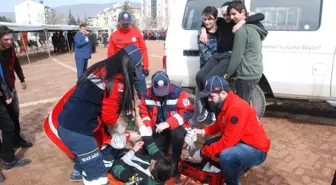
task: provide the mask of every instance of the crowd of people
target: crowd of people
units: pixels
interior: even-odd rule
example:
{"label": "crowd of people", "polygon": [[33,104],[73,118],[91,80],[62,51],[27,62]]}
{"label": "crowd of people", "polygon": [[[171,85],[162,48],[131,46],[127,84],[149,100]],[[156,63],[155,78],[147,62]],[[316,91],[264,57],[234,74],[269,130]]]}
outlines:
{"label": "crowd of people", "polygon": [[142,33],[145,40],[165,40],[166,38],[167,30],[143,30]]}
{"label": "crowd of people", "polygon": [[[76,32],[74,31],[68,31],[66,34],[62,31],[57,31],[52,35],[51,40],[52,38],[52,44],[54,48],[54,52],[55,54],[59,54],[67,52],[74,52],[74,38],[76,34]],[[91,48],[92,53],[95,53],[96,51],[96,46],[98,45],[98,41],[97,36],[96,34],[92,32],[90,34],[88,31],[88,37],[91,43],[92,43]]]}
{"label": "crowd of people", "polygon": [[[188,160],[195,164],[204,164],[208,162],[218,165],[227,185],[238,185],[240,175],[249,168],[259,165],[265,161],[270,147],[270,142],[254,108],[250,105],[251,93],[256,86],[263,72],[261,45],[268,33],[260,22],[265,15],[248,13],[243,2],[233,1],[222,5],[221,12],[224,18],[219,18],[216,6],[205,7],[203,14],[203,24],[198,39],[201,65],[196,77],[196,99],[193,105],[186,91],[170,82],[168,75],[162,71],[155,72],[151,78],[152,85],[147,89],[145,79],[149,74],[149,62],[147,49],[142,32],[130,26],[132,17],[128,11],[122,11],[118,18],[118,29],[110,35],[106,59],[94,64],[87,69],[87,62],[91,57],[92,45],[85,25],[80,25],[80,30],[74,35],[75,57],[78,81],[60,100],[45,120],[44,128],[47,135],[55,144],[73,160],[74,166],[70,177],[70,181],[83,181],[85,185],[109,185],[107,173],[111,174],[115,180],[126,183],[139,185],[160,184],[164,185],[169,179],[180,175],[179,167],[184,161]],[[1,83],[1,91],[4,97],[1,110],[1,128],[4,120],[15,126],[15,118],[7,119],[13,90],[6,90],[6,83]],[[11,158],[4,163],[9,167],[28,165],[29,160],[15,160]],[[205,139],[205,143],[200,149],[195,146],[197,135]],[[236,77],[237,94],[230,89],[230,82]],[[6,40],[10,30],[4,32],[0,30],[1,43]],[[127,127],[117,120],[124,115],[128,120]],[[16,133],[22,147],[28,146],[26,141]],[[126,143],[134,143],[132,149],[126,149]],[[200,129],[198,122],[206,122],[205,127]],[[12,142],[15,140],[5,139],[3,134],[3,142]],[[171,145],[172,155],[168,154]],[[3,153],[7,149],[3,146]]]}

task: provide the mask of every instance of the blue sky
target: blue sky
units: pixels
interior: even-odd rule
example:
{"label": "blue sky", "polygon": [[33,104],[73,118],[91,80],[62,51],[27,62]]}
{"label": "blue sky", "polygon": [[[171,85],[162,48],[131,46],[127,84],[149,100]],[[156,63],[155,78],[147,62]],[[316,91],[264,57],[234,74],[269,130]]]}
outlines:
{"label": "blue sky", "polygon": [[[116,1],[114,0],[44,0],[44,4],[51,7],[56,7],[64,5],[78,4],[85,3],[85,4],[90,3],[99,3],[101,4],[106,3],[110,3]],[[17,4],[24,1],[25,0],[0,0],[1,2],[0,8],[0,12],[14,12],[14,8],[15,4]],[[140,4],[140,0],[130,0],[130,2],[139,2]],[[39,1],[41,0],[36,0]],[[119,0],[121,1],[123,0]]]}

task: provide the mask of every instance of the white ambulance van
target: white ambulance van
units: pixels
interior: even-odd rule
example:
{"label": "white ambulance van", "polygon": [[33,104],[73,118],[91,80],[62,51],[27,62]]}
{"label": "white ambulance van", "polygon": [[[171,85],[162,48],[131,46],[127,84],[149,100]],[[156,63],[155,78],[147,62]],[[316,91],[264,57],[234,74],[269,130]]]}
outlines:
{"label": "white ambulance van", "polygon": [[[336,107],[336,29],[334,8],[336,4],[335,0],[260,0],[244,0],[248,11],[264,13],[265,17],[263,23],[269,33],[263,44],[263,55],[264,73],[259,83],[259,87],[253,92],[252,104],[256,109],[259,115],[263,115],[266,105],[266,101],[265,97],[321,101],[325,101]],[[209,5],[219,7],[226,1],[220,0],[180,0],[176,2],[170,21],[165,44],[165,55],[163,58],[163,66],[173,82],[181,84],[184,87],[191,88],[195,88],[195,77],[199,69],[199,53],[197,43],[197,30],[201,27],[202,21],[202,10]]]}

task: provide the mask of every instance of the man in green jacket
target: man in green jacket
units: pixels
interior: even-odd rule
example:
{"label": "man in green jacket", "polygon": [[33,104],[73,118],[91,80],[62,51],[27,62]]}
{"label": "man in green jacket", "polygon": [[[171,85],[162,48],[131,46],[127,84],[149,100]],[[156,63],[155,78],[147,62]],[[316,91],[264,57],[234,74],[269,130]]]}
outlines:
{"label": "man in green jacket", "polygon": [[[236,87],[237,93],[240,97],[248,102],[251,100],[251,95],[253,91],[257,85],[263,73],[262,50],[262,42],[266,37],[268,33],[261,24],[246,24],[239,29],[235,34],[234,39],[234,43],[232,53],[228,70],[224,77],[228,79],[236,75],[237,79]],[[237,23],[242,20],[246,18],[247,11],[245,6],[243,2],[239,1],[233,1],[229,6],[227,10],[233,20]]]}

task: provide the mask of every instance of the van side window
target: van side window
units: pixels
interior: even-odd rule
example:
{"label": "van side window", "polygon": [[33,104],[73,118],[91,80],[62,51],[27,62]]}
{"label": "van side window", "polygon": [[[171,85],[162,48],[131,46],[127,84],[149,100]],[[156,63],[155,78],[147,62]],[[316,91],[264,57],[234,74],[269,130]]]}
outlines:
{"label": "van side window", "polygon": [[[201,27],[203,19],[202,16],[202,12],[205,7],[210,6],[214,6],[218,8],[220,10],[221,6],[226,2],[229,0],[189,0],[187,3],[184,14],[183,20],[182,27],[187,30],[199,30]],[[218,12],[218,17],[222,17],[221,15],[221,11],[219,11]],[[302,1],[304,0],[300,0]]]}
{"label": "van side window", "polygon": [[258,13],[263,13],[265,16],[265,20],[262,22],[267,30],[272,31],[314,31],[319,29],[320,25],[320,21],[322,9],[321,10],[322,0],[280,0],[252,0],[251,5],[251,11]]}

